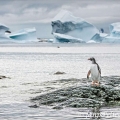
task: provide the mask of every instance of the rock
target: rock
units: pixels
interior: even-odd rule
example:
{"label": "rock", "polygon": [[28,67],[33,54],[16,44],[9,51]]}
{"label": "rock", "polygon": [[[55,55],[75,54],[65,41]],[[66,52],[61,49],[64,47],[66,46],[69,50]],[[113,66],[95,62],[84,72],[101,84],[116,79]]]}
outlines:
{"label": "rock", "polygon": [[63,72],[57,71],[59,72],[54,73],[54,75],[66,74],[67,73]]}
{"label": "rock", "polygon": [[59,110],[64,108],[61,106],[56,106],[52,108],[54,109],[58,109]]}
{"label": "rock", "polygon": [[39,41],[37,42],[48,42],[48,40],[47,39],[37,38]]}
{"label": "rock", "polygon": [[[55,106],[53,107],[54,109],[66,107],[76,107],[74,108],[83,107],[99,107],[109,105],[120,105],[120,77],[116,76],[118,77],[110,76],[111,77],[104,76],[103,78],[102,76],[101,84],[100,86],[96,86],[84,85],[78,84],[78,86],[73,86],[75,85],[65,88],[61,89],[48,93],[38,96],[30,100],[33,102],[38,102],[39,105],[51,105]],[[82,80],[84,83],[86,79],[87,82],[87,79],[83,78],[85,79],[80,79],[79,81],[78,80],[77,78],[76,81],[81,83],[82,83]],[[65,80],[69,83],[70,81],[74,82],[72,81],[74,80],[70,79]]]}
{"label": "rock", "polygon": [[0,79],[9,78],[10,80],[10,77],[2,76],[0,76]]}
{"label": "rock", "polygon": [[28,106],[31,108],[38,108],[39,106],[35,104],[35,105]]}

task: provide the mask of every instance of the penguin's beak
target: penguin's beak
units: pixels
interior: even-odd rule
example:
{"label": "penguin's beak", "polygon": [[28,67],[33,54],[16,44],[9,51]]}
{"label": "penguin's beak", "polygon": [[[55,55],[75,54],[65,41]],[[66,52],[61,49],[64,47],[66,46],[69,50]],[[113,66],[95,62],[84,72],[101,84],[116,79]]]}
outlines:
{"label": "penguin's beak", "polygon": [[87,60],[91,60],[91,58],[90,58]]}

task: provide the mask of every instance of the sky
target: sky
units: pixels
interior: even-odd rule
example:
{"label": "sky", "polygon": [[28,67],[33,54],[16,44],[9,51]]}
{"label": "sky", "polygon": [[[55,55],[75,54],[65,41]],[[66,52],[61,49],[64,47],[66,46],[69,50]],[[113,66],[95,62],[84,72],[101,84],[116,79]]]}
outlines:
{"label": "sky", "polygon": [[105,32],[109,32],[109,25],[112,23],[116,22],[120,22],[120,0],[0,0],[0,23],[4,24],[8,26],[12,32],[16,31],[20,29],[26,28],[30,28],[35,27],[37,30],[37,37],[42,38],[51,38],[53,37],[51,33],[52,29],[51,26],[51,22],[52,20],[59,11],[60,13],[60,10],[67,10],[73,13],[74,16],[83,18],[84,19],[91,23],[99,29],[102,28],[104,28]]}

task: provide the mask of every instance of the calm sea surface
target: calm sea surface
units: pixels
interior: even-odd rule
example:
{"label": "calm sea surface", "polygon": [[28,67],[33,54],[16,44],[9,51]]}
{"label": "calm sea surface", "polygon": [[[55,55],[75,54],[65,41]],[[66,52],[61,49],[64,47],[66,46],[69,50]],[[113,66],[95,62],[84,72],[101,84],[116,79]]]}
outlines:
{"label": "calm sea surface", "polygon": [[[1,79],[0,82],[0,120],[32,120],[36,119],[43,120],[76,120],[89,119],[91,118],[82,117],[80,113],[84,114],[91,111],[90,109],[84,108],[75,109],[71,108],[65,108],[61,110],[55,110],[50,107],[46,106],[42,106],[39,108],[34,109],[27,106],[31,105],[30,98],[37,96],[43,93],[49,92],[51,91],[50,87],[54,89],[58,89],[66,87],[60,84],[56,84],[54,85],[50,83],[50,81],[62,79],[75,78],[85,78],[90,66],[90,62],[87,59],[90,57],[95,57],[102,70],[102,76],[116,75],[120,76],[120,45],[114,44],[57,44],[53,44],[41,43],[35,44],[0,44],[0,75],[4,75],[11,78]],[[99,112],[107,112],[120,113],[120,108],[119,107],[115,108],[101,108]],[[108,118],[101,118],[101,120],[111,119],[112,120],[119,120],[120,118],[106,117]],[[55,75],[53,74],[58,71],[67,73],[63,75]]]}

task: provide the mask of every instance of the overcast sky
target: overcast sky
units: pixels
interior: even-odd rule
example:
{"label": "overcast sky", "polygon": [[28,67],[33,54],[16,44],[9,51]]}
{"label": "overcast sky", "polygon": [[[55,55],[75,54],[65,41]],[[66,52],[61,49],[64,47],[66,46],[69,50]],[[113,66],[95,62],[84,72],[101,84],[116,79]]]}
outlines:
{"label": "overcast sky", "polygon": [[93,24],[99,28],[103,27],[107,33],[109,24],[113,23],[114,22],[120,22],[120,0],[0,0],[0,23],[4,23],[5,24],[13,31],[28,27],[36,27],[37,31],[37,36],[40,37],[44,37],[42,38],[48,37],[46,38],[52,37],[51,32],[51,23],[50,23],[54,16],[62,9],[64,9],[72,12],[74,16],[81,17],[85,19]]}

